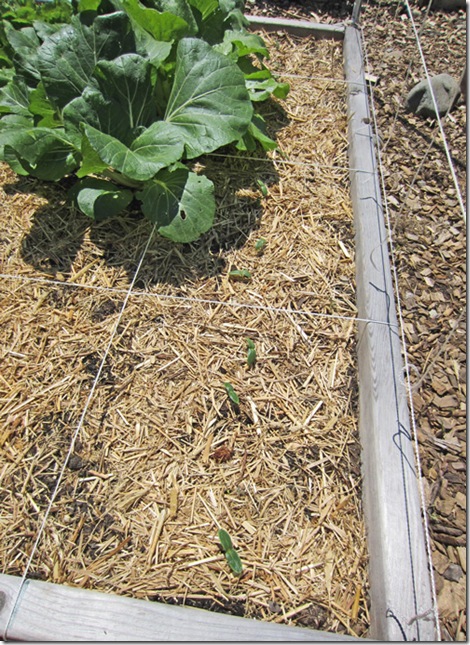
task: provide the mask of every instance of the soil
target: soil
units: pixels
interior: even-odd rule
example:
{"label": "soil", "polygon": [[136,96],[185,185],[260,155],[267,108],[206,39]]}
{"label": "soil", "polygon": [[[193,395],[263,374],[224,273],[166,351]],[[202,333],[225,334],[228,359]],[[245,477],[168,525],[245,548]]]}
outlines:
{"label": "soil", "polygon": [[[378,0],[365,3],[360,18],[371,76],[376,76],[373,92],[379,136],[382,144],[381,158],[394,246],[394,257],[413,384],[413,403],[425,489],[442,638],[446,640],[466,640],[466,262],[466,227],[445,151],[434,120],[420,118],[405,111],[404,102],[409,90],[425,76],[405,3]],[[428,3],[411,2],[412,9],[429,74],[448,73],[460,82],[466,63],[466,10],[445,11],[427,10]],[[248,4],[254,13],[272,16],[309,19],[321,22],[332,22],[350,19],[352,6],[351,2],[257,1]],[[466,201],[466,102],[462,95],[444,120],[445,135],[464,205]]]}

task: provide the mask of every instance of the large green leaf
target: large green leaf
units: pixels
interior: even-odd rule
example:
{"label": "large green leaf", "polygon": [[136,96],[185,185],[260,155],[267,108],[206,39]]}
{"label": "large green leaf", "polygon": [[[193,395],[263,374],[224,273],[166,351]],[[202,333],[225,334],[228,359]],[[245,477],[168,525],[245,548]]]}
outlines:
{"label": "large green leaf", "polygon": [[82,134],[81,125],[85,123],[106,135],[110,135],[128,147],[143,129],[156,120],[156,105],[154,94],[153,66],[144,58],[136,54],[125,54],[112,61],[103,61],[96,66],[96,77],[100,87],[96,89],[89,87],[85,89],[81,97],[77,97],[64,108],[63,115],[66,131],[76,146],[80,147]]}
{"label": "large green leaf", "polygon": [[16,78],[8,83],[6,86],[0,89],[0,113],[7,113],[16,114],[24,116],[29,116],[31,113],[29,108],[30,94],[31,90],[22,79]]}
{"label": "large green leaf", "polygon": [[73,99],[81,95],[85,88],[90,84],[94,84],[93,75],[97,62],[101,60],[112,60],[121,54],[132,50],[134,43],[134,39],[131,33],[128,17],[122,11],[116,13],[98,16],[90,27],[81,23],[78,16],[73,17],[70,25],[66,26],[46,40],[38,50],[38,66],[47,94],[57,107],[62,108]]}
{"label": "large green leaf", "polygon": [[[15,169],[20,167],[24,170],[23,174],[29,174],[43,180],[57,181],[77,168],[79,163],[79,155],[72,145],[65,137],[64,133],[56,129],[40,128],[16,130],[14,137],[8,136],[9,141],[4,143],[4,159]],[[2,135],[9,135],[9,130],[5,133],[0,133],[0,147],[2,143]]]}
{"label": "large green leaf", "polygon": [[27,27],[17,30],[8,22],[4,20],[3,24],[5,35],[10,46],[14,51],[13,59],[17,73],[24,77],[26,81],[30,82],[39,81],[39,72],[37,68],[37,52],[41,42],[36,33],[33,27]]}
{"label": "large green leaf", "polygon": [[115,186],[112,182],[91,177],[82,180],[75,185],[69,192],[69,198],[73,200],[80,210],[87,216],[96,221],[102,221],[118,214],[124,210],[133,199],[133,193],[129,190]]}
{"label": "large green leaf", "polygon": [[154,0],[157,4],[158,8],[162,11],[168,12],[177,16],[185,20],[188,25],[189,29],[188,35],[196,35],[198,30],[198,26],[190,5],[186,0]]}
{"label": "large green leaf", "polygon": [[162,121],[157,121],[145,131],[128,147],[115,138],[89,126],[84,127],[85,134],[91,146],[106,164],[126,176],[137,181],[145,181],[152,178],[158,171],[179,160],[183,152],[183,144],[180,139],[178,129]]}
{"label": "large green leaf", "polygon": [[166,11],[161,11],[143,6],[138,0],[123,0],[122,5],[127,14],[142,28],[151,34],[157,41],[170,42],[172,43],[175,39],[179,39],[191,33],[190,27],[187,21],[182,17]]}
{"label": "large green leaf", "polygon": [[187,243],[195,240],[212,227],[215,211],[214,188],[212,183],[208,178],[196,174],[181,166],[174,169],[164,169],[135,196],[142,201],[142,209],[147,218],[157,223],[159,233],[175,242]]}
{"label": "large green leaf", "polygon": [[251,121],[253,110],[245,84],[243,74],[237,66],[225,56],[215,51],[207,43],[198,39],[188,38],[180,41],[177,51],[177,61],[174,82],[166,110],[165,120],[180,128],[188,159],[196,157],[239,139],[244,135]]}
{"label": "large green leaf", "polygon": [[[97,64],[96,75],[102,94],[121,112],[120,120],[126,122],[129,132],[127,144],[131,142],[140,128],[148,127],[156,118],[156,111],[154,95],[155,77],[154,67],[144,58],[136,54],[129,53],[121,56],[112,61],[104,61]],[[113,134],[113,124],[109,125],[108,133]]]}

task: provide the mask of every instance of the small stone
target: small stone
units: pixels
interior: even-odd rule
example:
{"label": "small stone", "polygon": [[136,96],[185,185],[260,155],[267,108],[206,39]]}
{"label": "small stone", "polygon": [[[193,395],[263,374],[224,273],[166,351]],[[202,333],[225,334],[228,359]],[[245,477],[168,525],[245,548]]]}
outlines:
{"label": "small stone", "polygon": [[76,455],[72,455],[69,460],[68,465],[69,468],[74,471],[80,470],[83,467],[84,463],[83,461],[80,457]]}
{"label": "small stone", "polygon": [[282,610],[281,606],[278,603],[274,601],[269,601],[268,606],[269,610],[273,613],[279,614]]}
{"label": "small stone", "polygon": [[[460,93],[460,87],[458,82],[449,74],[443,73],[430,78],[430,82],[434,96],[439,116],[444,116],[453,106]],[[414,86],[407,96],[405,106],[407,110],[425,118],[436,118],[436,112],[428,80],[424,79]]]}
{"label": "small stone", "polygon": [[451,564],[448,566],[443,575],[444,579],[454,582],[458,582],[463,575],[463,571],[459,564]]}

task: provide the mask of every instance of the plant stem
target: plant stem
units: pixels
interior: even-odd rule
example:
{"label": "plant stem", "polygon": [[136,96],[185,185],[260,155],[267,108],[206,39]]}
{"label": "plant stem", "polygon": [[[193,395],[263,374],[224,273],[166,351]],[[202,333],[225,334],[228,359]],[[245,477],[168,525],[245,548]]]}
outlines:
{"label": "plant stem", "polygon": [[132,180],[124,176],[119,172],[108,169],[103,172],[103,175],[111,179],[115,182],[121,185],[131,188],[141,188],[143,185],[143,183],[135,180]]}

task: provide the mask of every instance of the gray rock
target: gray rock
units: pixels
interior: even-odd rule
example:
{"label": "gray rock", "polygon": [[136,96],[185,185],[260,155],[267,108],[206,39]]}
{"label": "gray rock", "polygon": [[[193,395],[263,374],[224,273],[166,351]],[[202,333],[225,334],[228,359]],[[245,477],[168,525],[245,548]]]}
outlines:
{"label": "gray rock", "polygon": [[[460,93],[460,89],[459,82],[448,74],[444,73],[432,77],[430,79],[435,98],[439,116],[445,115],[452,107]],[[413,87],[407,96],[405,105],[406,109],[417,114],[418,116],[435,118],[436,114],[428,81],[424,80]]]}
{"label": "gray rock", "polygon": [[451,563],[447,568],[443,575],[444,575],[444,578],[450,581],[457,582],[459,581],[463,574],[462,568],[457,564]]}

